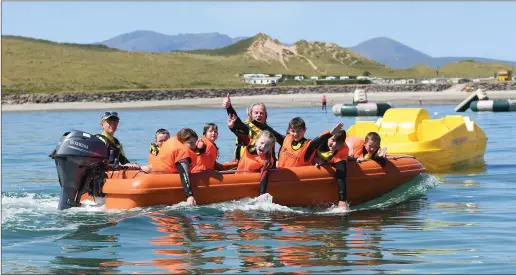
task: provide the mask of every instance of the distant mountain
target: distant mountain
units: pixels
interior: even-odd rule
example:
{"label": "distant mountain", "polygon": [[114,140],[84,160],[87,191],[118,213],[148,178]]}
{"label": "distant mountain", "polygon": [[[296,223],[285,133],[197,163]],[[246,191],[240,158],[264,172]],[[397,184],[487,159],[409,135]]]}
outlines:
{"label": "distant mountain", "polygon": [[[145,30],[139,30],[117,36],[102,42],[96,43],[115,49],[130,51],[153,52],[159,52],[201,50],[209,50],[218,49],[222,52],[230,52],[237,48],[241,47],[241,45],[237,45],[227,49],[223,49],[243,40],[250,39],[249,37],[238,37],[232,38],[227,35],[218,33],[194,33],[171,35]],[[407,69],[419,64],[422,64],[434,68],[441,67],[450,63],[455,63],[466,60],[471,60],[484,63],[503,63],[511,66],[516,65],[516,61],[498,60],[486,58],[474,57],[433,57],[401,43],[388,37],[378,37],[363,42],[348,49],[363,56],[392,68],[399,69]],[[286,46],[293,46],[294,44],[282,44]]]}
{"label": "distant mountain", "polygon": [[430,56],[416,50],[396,41],[386,37],[377,37],[361,43],[356,46],[350,48],[350,49],[379,62],[393,68],[408,68],[420,64],[424,64],[430,66],[429,63],[434,59]]}
{"label": "distant mountain", "polygon": [[207,33],[168,35],[152,31],[142,30],[132,31],[95,44],[101,44],[112,48],[129,51],[154,52],[165,52],[177,50],[215,49],[227,46],[246,38],[248,37],[240,37],[232,38],[224,34],[216,33]]}
{"label": "distant mountain", "polygon": [[218,49],[188,51],[196,54],[233,56],[234,55],[241,55],[248,59],[257,61],[268,64],[273,63],[280,64],[285,70],[302,70],[307,71],[311,70],[323,74],[331,72],[348,72],[361,73],[365,70],[372,70],[385,69],[384,65],[368,58],[362,56],[346,48],[343,48],[334,43],[320,42],[308,42],[304,40],[298,41],[291,45],[282,44],[280,41],[262,33],[260,33],[250,38],[245,39],[231,45]]}
{"label": "distant mountain", "polygon": [[375,60],[390,67],[398,69],[404,69],[412,67],[419,64],[423,64],[432,67],[432,68],[441,67],[447,64],[467,60],[472,60],[478,62],[484,62],[501,63],[511,65],[516,65],[516,61],[497,60],[488,58],[470,57],[433,57],[412,48],[392,39],[385,37],[378,37],[363,42],[349,49]]}

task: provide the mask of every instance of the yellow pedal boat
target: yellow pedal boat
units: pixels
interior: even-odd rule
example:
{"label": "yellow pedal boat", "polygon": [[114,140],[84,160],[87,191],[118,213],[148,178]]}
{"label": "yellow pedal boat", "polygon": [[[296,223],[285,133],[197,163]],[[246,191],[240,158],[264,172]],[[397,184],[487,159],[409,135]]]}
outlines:
{"label": "yellow pedal boat", "polygon": [[358,121],[348,129],[347,136],[358,136],[363,138],[371,131],[377,132],[381,137],[381,147],[387,147],[388,154],[406,154],[416,157],[429,172],[438,172],[483,166],[487,139],[483,130],[467,116],[457,115],[450,115],[437,119],[431,119],[427,111],[422,108],[391,108],[380,118],[376,121]]}

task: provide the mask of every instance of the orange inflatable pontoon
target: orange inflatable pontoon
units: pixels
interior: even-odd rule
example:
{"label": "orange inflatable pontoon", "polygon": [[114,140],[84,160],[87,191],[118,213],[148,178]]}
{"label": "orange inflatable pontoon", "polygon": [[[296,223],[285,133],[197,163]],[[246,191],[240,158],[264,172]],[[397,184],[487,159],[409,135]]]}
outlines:
{"label": "orange inflatable pontoon", "polygon": [[[147,174],[140,171],[110,171],[102,190],[106,194],[105,201],[105,209],[130,209],[136,207],[141,207],[159,205],[172,205],[186,200],[178,174],[167,174],[156,172]],[[312,166],[276,169],[270,173],[267,191],[273,198],[273,202],[282,205],[292,207],[305,207],[319,205],[327,205],[337,202],[337,186],[335,176],[335,170],[330,164],[318,167]],[[389,155],[386,164],[382,167],[374,161],[367,161],[360,163],[348,162],[347,187],[347,197],[349,205],[357,205],[376,198],[411,180],[421,173],[425,172],[425,168],[414,157]],[[259,173],[236,174],[231,171],[207,171],[191,174],[192,189],[198,205],[203,205],[251,197],[256,197],[259,193]],[[80,200],[93,199],[85,193]],[[226,167],[234,166],[234,163],[225,163]]]}

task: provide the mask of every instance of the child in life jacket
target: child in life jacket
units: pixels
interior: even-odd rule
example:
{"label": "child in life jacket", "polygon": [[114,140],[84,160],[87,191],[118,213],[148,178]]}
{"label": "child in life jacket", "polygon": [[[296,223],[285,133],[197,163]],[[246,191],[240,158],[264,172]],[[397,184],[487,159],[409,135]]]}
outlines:
{"label": "child in life jacket", "polygon": [[215,143],[218,137],[218,126],[213,123],[207,123],[203,129],[203,135],[201,139],[202,143],[200,146],[202,146],[197,153],[197,157],[196,164],[192,170],[192,172],[210,171],[223,169],[222,165],[216,161],[219,155],[219,149]]}
{"label": "child in life jacket", "polygon": [[278,158],[277,167],[280,168],[299,167],[312,165],[317,148],[327,141],[318,137],[312,140],[304,137],[307,129],[305,122],[301,117],[294,117],[289,123],[286,136],[281,135],[269,126],[261,123],[257,121],[253,121],[254,124],[261,129],[269,131],[273,133],[277,141],[282,145],[278,154]]}
{"label": "child in life jacket", "polygon": [[[267,190],[268,181],[270,169],[271,169],[275,166],[273,154],[273,151],[276,140],[273,134],[269,131],[263,130],[256,137],[254,141],[245,133],[241,133],[237,131],[233,131],[237,137],[241,139],[245,146],[242,149],[240,153],[240,158],[236,169],[241,171],[238,173],[253,172],[260,172],[260,188],[259,195],[265,194]],[[237,117],[231,113],[228,117],[228,127],[232,130]]]}
{"label": "child in life jacket", "polygon": [[179,173],[181,181],[187,200],[187,204],[191,206],[197,204],[193,195],[189,174],[196,164],[198,147],[202,147],[201,141],[198,141],[198,137],[194,130],[188,128],[184,128],[179,130],[176,135],[165,142],[161,147],[158,155],[159,161],[155,162],[155,167],[153,167],[153,171],[163,171],[167,173]]}
{"label": "child in life jacket", "polygon": [[347,198],[346,189],[347,164],[349,149],[345,143],[346,137],[346,131],[342,129],[343,123],[339,123],[330,131],[325,131],[320,137],[324,142],[319,148],[318,146],[315,161],[316,165],[332,164],[336,170],[336,177],[338,189],[338,207],[347,210],[349,209],[346,203]]}
{"label": "child in life jacket", "polygon": [[374,132],[369,132],[366,136],[364,140],[358,140],[353,143],[351,150],[349,160],[355,160],[360,163],[367,160],[373,160],[380,164],[381,166],[385,165],[386,159],[387,147],[381,148],[380,146],[381,142],[381,138],[378,133]]}

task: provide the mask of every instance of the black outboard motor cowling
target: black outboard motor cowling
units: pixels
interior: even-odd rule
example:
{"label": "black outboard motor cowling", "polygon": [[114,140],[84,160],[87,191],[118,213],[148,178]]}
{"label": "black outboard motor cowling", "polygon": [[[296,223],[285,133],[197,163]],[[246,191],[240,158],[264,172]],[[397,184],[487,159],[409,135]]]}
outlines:
{"label": "black outboard motor cowling", "polygon": [[51,154],[50,157],[55,160],[59,180],[61,188],[61,194],[58,209],[63,210],[71,207],[80,206],[80,201],[81,195],[87,192],[99,196],[106,196],[101,192],[106,176],[106,167],[108,158],[106,144],[96,136],[88,133],[76,130],[73,130],[64,134]]}

